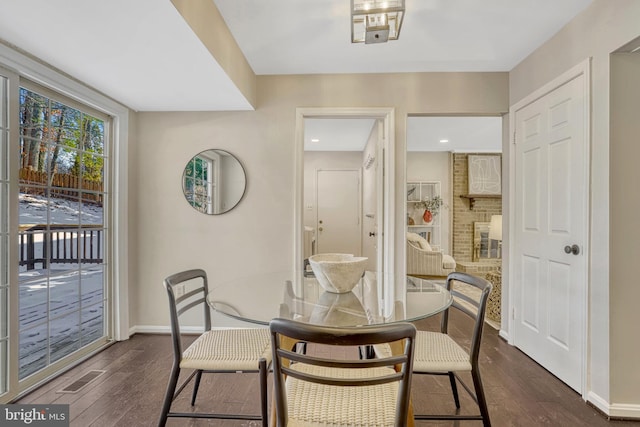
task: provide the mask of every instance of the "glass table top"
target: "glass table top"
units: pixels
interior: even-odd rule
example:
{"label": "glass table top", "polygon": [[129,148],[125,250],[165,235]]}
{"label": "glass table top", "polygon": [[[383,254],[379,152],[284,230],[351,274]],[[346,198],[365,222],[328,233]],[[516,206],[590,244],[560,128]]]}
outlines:
{"label": "glass table top", "polygon": [[278,317],[327,326],[349,327],[371,325],[403,321],[414,321],[439,313],[451,305],[453,296],[444,288],[444,280],[439,283],[429,280],[408,277],[403,281],[395,281],[391,277],[367,271],[351,292],[339,294],[325,291],[314,277],[300,272],[290,271],[249,276],[219,283],[210,280],[210,290],[207,299],[209,304],[215,311],[234,318],[248,322],[266,325],[274,318]]}

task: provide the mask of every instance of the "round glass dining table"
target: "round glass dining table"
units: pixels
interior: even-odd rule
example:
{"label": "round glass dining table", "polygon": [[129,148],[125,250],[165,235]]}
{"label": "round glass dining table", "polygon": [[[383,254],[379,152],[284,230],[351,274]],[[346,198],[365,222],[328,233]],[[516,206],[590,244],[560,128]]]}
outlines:
{"label": "round glass dining table", "polygon": [[353,289],[346,293],[333,293],[324,290],[313,275],[300,271],[289,271],[254,275],[221,282],[210,281],[207,302],[217,312],[242,321],[265,325],[277,317],[326,326],[343,327],[355,327],[405,321],[415,321],[440,313],[451,305],[453,299],[442,283],[408,276],[401,282],[388,275],[366,272]]}
{"label": "round glass dining table", "polygon": [[[289,271],[248,276],[226,281],[210,283],[207,302],[215,311],[236,319],[262,325],[268,325],[271,320],[277,317],[331,327],[358,327],[403,321],[415,321],[440,313],[451,305],[453,301],[452,296],[441,283],[409,276],[402,280],[397,280],[390,276],[366,272],[350,292],[337,294],[325,291],[313,275],[303,271]],[[414,427],[413,408],[410,402],[407,427]],[[402,350],[400,343],[390,343],[391,352],[399,354]],[[271,425],[275,424],[275,412],[271,413]],[[296,343],[292,341],[281,345],[291,347]]]}

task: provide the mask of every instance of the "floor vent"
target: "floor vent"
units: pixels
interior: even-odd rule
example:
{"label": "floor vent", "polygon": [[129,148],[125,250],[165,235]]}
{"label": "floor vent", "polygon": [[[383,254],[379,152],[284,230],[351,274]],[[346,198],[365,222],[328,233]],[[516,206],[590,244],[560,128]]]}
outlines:
{"label": "floor vent", "polygon": [[60,393],[76,393],[93,381],[106,372],[107,371],[101,370],[92,370],[87,373],[67,386],[63,389],[58,391]]}

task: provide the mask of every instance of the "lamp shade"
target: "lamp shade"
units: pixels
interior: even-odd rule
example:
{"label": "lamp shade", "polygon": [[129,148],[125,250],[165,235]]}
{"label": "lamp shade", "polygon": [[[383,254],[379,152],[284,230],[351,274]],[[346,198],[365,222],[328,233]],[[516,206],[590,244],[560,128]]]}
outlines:
{"label": "lamp shade", "polygon": [[492,215],[489,230],[489,239],[493,240],[497,240],[502,241],[502,215]]}

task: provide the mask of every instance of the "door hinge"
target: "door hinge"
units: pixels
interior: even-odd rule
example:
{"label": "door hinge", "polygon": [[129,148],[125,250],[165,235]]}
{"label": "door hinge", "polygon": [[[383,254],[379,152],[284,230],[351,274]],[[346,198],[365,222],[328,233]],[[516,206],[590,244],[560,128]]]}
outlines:
{"label": "door hinge", "polygon": [[512,309],[512,320],[515,320],[516,318],[516,310],[514,306]]}
{"label": "door hinge", "polygon": [[513,144],[517,143],[516,142],[516,133],[514,130],[513,135]]}

